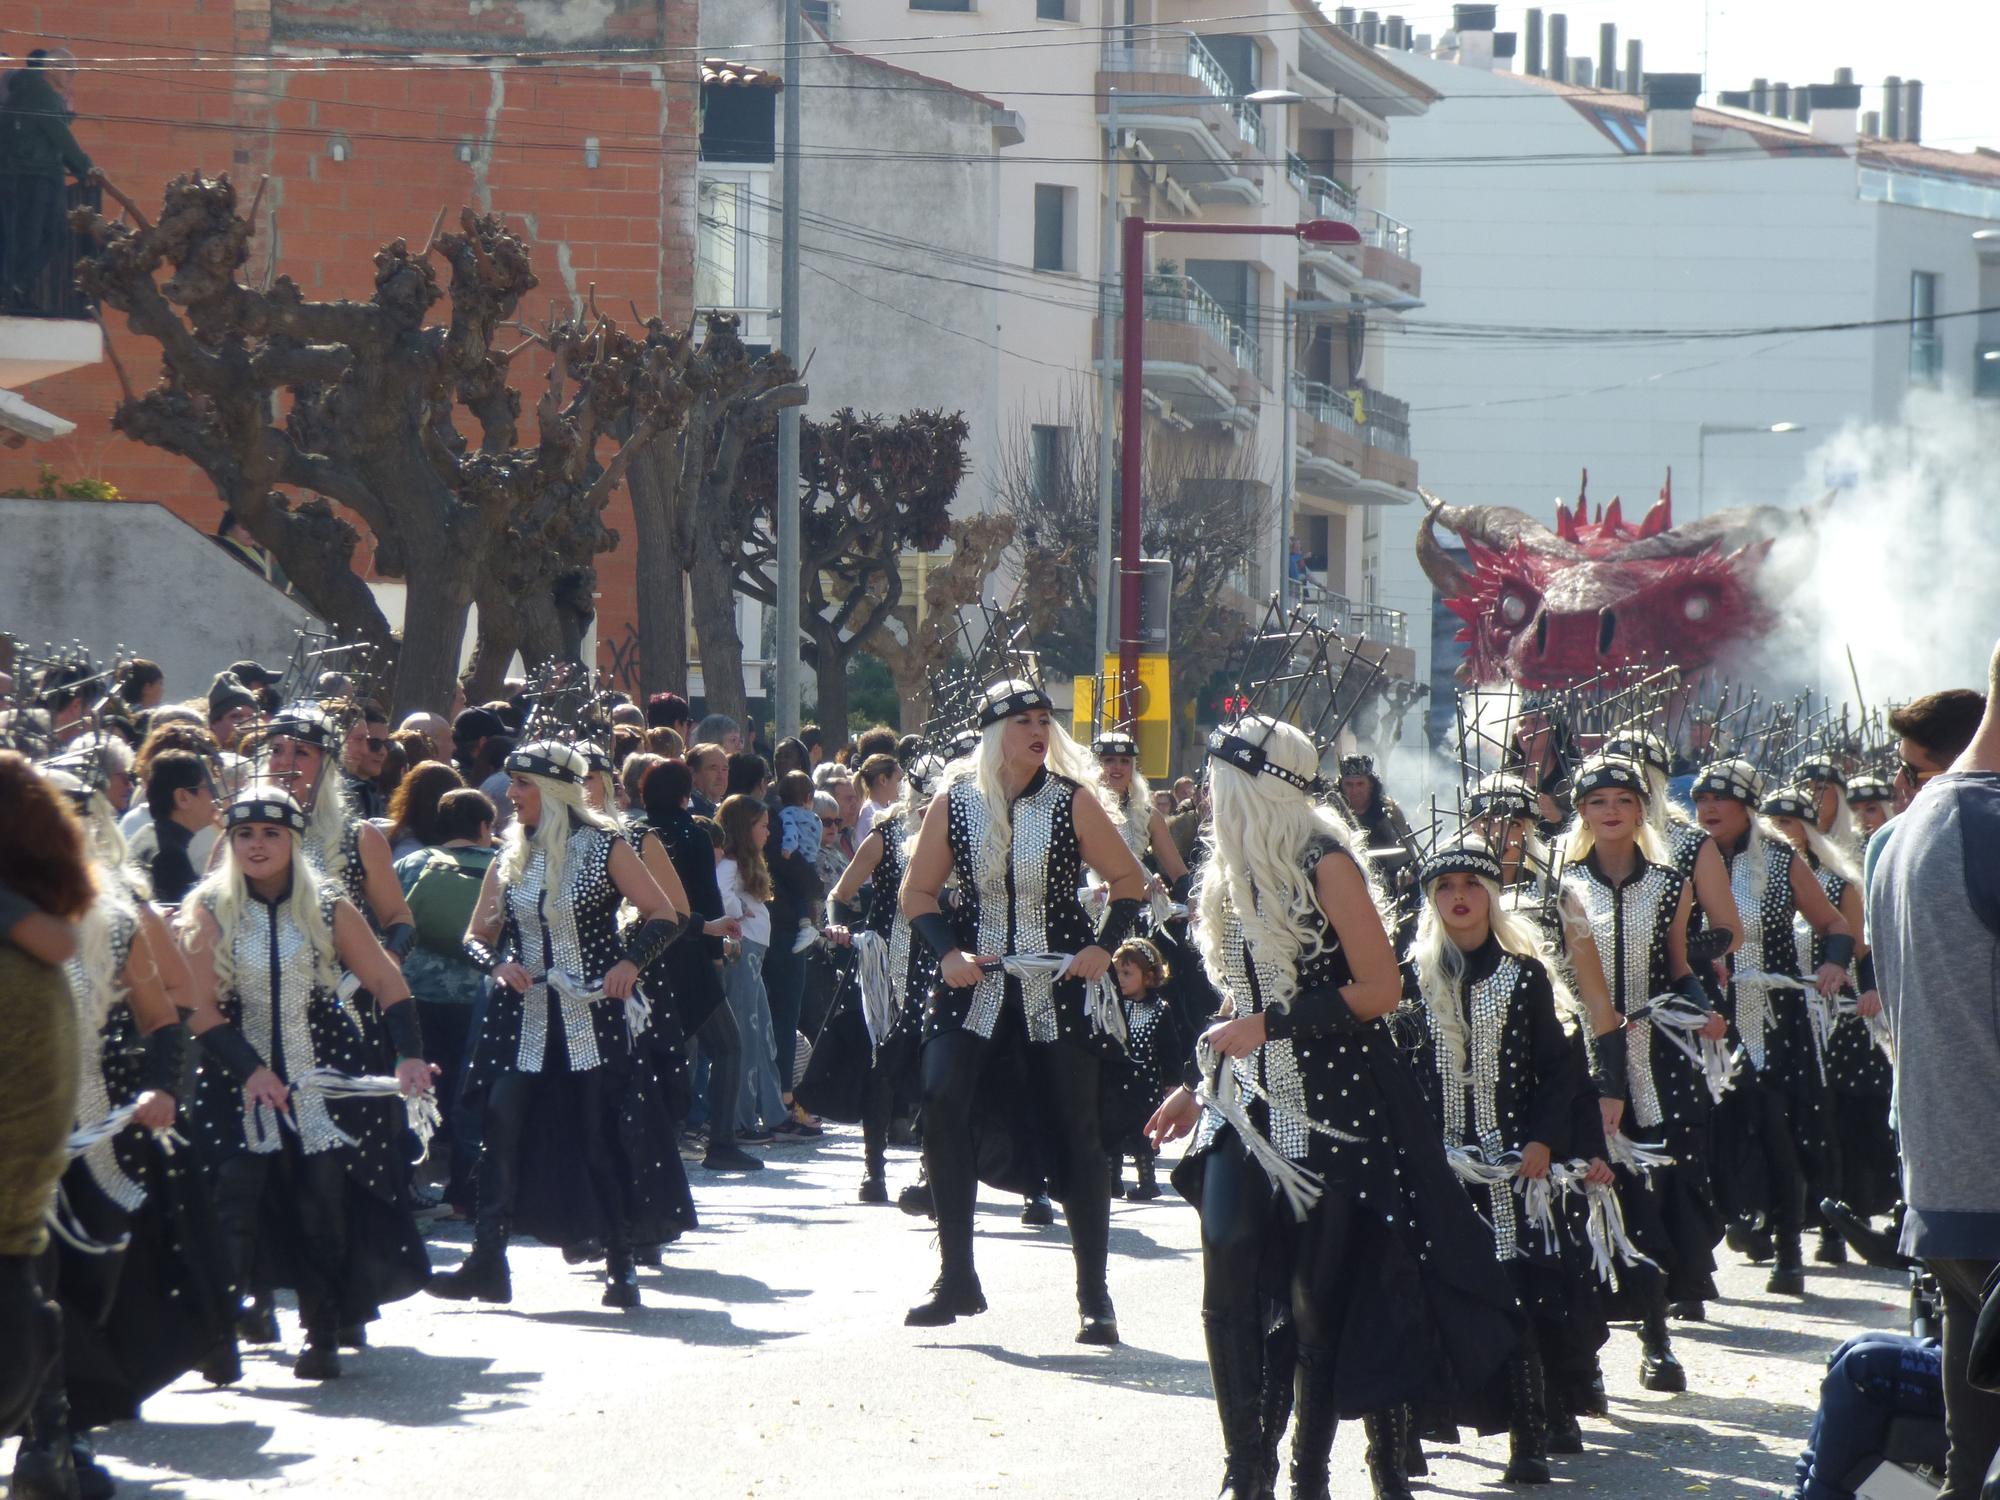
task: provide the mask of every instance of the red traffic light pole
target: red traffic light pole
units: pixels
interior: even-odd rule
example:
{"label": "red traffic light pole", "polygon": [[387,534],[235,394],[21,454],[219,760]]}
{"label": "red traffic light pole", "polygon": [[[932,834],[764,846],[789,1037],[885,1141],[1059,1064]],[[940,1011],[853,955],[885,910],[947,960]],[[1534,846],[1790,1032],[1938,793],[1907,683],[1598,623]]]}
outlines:
{"label": "red traffic light pole", "polygon": [[[1119,701],[1121,719],[1129,724],[1135,718],[1133,697],[1138,685],[1141,571],[1141,471],[1144,317],[1144,239],[1148,231],[1167,230],[1183,234],[1293,237],[1315,244],[1359,244],[1362,238],[1354,225],[1332,220],[1316,220],[1287,225],[1157,223],[1134,217],[1122,221],[1123,293],[1120,587]],[[1280,398],[1289,400],[1288,372],[1280,372]]]}

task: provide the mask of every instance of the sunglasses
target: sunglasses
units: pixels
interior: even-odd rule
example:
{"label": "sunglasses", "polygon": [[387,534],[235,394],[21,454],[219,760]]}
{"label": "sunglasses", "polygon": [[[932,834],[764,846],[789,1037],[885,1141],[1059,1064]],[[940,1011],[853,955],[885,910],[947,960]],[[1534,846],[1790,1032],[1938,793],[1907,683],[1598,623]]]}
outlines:
{"label": "sunglasses", "polygon": [[1919,788],[1936,773],[1921,770],[1906,760],[1900,760],[1899,765],[1901,775],[1906,778],[1911,786]]}
{"label": "sunglasses", "polygon": [[365,738],[366,748],[371,752],[380,752],[386,750],[389,744],[389,739],[369,736]]}
{"label": "sunglasses", "polygon": [[825,829],[838,829],[841,821],[837,818],[826,818],[824,817],[819,820]]}

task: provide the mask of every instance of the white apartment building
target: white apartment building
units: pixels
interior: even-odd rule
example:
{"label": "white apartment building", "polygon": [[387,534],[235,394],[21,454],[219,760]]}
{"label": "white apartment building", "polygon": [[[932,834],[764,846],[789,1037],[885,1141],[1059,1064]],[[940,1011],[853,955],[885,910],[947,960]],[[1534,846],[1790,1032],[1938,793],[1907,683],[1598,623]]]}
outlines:
{"label": "white apartment building", "polygon": [[[1335,26],[1308,0],[1276,0],[1266,15],[1217,24],[1190,0],[837,0],[809,4],[801,131],[804,154],[802,348],[814,350],[812,409],[895,410],[897,401],[963,408],[973,428],[973,469],[963,503],[990,506],[1003,451],[1077,455],[1095,437],[1075,420],[1098,409],[1100,259],[1107,214],[1165,223],[1148,243],[1144,380],[1151,433],[1177,432],[1238,450],[1269,491],[1271,523],[1243,586],[1245,606],[1275,589],[1291,553],[1275,524],[1286,479],[1310,596],[1358,632],[1403,643],[1404,621],[1379,609],[1378,574],[1384,514],[1418,509],[1406,394],[1386,378],[1383,329],[1422,296],[1422,235],[1389,215],[1388,142],[1434,102],[1433,90]],[[776,0],[721,0],[703,7],[702,45],[775,65],[783,11]],[[1323,217],[1354,223],[1364,243],[1346,248],[1306,245],[1293,236],[1219,237],[1198,233],[1212,225],[1289,225]],[[1315,310],[1296,313],[1292,369],[1281,369],[1288,307],[1303,300]],[[775,174],[761,178],[755,201],[775,203]],[[775,262],[744,283],[776,288]],[[777,209],[761,232],[776,255]]]}
{"label": "white apartment building", "polygon": [[[1908,89],[1858,119],[1865,91],[1853,82],[1725,94],[1722,108],[1697,107],[1698,74],[1644,74],[1605,37],[1594,58],[1558,55],[1559,17],[1528,12],[1524,47],[1494,30],[1494,5],[1457,5],[1457,29],[1430,48],[1395,23],[1381,53],[1442,97],[1422,116],[1398,125],[1394,209],[1423,246],[1425,308],[1389,346],[1388,383],[1412,402],[1413,449],[1428,489],[1457,504],[1502,503],[1550,520],[1557,497],[1573,500],[1584,468],[1596,503],[1622,495],[1629,515],[1653,501],[1671,468],[1676,516],[1820,493],[1840,477],[1805,472],[1815,446],[1851,420],[1896,421],[1910,388],[1943,384],[2000,396],[2000,318],[1952,315],[2000,304],[2000,156],[1929,149],[1914,140]],[[1412,551],[1419,511],[1385,511],[1383,601],[1410,614],[1420,679],[1432,683],[1433,732],[1449,722],[1456,619],[1440,609]],[[1467,325],[1509,325],[1517,337],[1471,336]],[[1800,331],[1826,324],[1874,325],[1827,332]]]}

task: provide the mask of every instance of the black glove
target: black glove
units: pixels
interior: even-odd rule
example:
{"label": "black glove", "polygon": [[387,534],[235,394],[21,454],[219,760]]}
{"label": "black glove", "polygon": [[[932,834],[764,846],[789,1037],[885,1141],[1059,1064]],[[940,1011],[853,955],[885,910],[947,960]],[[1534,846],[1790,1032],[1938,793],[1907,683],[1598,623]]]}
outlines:
{"label": "black glove", "polygon": [[856,928],[861,925],[861,914],[860,909],[848,903],[828,896],[828,924]]}
{"label": "black glove", "polygon": [[1689,935],[1686,941],[1686,955],[1690,965],[1709,963],[1726,956],[1735,935],[1729,930],[1710,927]]}
{"label": "black glove", "polygon": [[383,938],[383,948],[400,962],[414,945],[417,937],[417,930],[412,923],[404,922],[395,924],[388,928]]}
{"label": "black glove", "polygon": [[626,958],[643,972],[655,962],[686,931],[686,919],[678,918],[653,918],[640,924],[627,947]]}
{"label": "black glove", "polygon": [[382,1012],[385,1028],[400,1061],[423,1060],[425,1055],[418,1008],[414,1000],[406,1000],[387,1006]]}
{"label": "black glove", "polygon": [[1857,961],[1856,970],[1859,992],[1865,994],[1878,988],[1874,959],[1872,952],[1863,956]]}
{"label": "black glove", "polygon": [[488,944],[467,935],[462,942],[462,950],[469,963],[481,973],[490,974],[499,966],[500,958]]}
{"label": "black glove", "polygon": [[1118,898],[1110,901],[1105,920],[1094,941],[1107,952],[1113,952],[1131,932],[1143,905],[1141,901],[1129,898]]}
{"label": "black glove", "polygon": [[1713,1008],[1707,992],[1695,975],[1689,974],[1674,980],[1671,986],[1672,990],[1702,1012],[1707,1013],[1712,1012]]}
{"label": "black glove", "polygon": [[960,950],[960,945],[949,921],[940,913],[927,913],[910,919],[910,928],[940,960]]}
{"label": "black glove", "polygon": [[1842,933],[1827,936],[1824,941],[1825,957],[1824,961],[1845,970],[1853,962],[1856,945],[1855,938],[1851,934]]}
{"label": "black glove", "polygon": [[1169,894],[1172,900],[1183,905],[1188,904],[1194,878],[1192,872],[1187,872],[1169,885]]}
{"label": "black glove", "polygon": [[1629,1058],[1626,1033],[1622,1024],[1618,1029],[1592,1038],[1589,1045],[1591,1075],[1600,1098],[1629,1099]]}
{"label": "black glove", "polygon": [[235,1026],[225,1023],[200,1034],[197,1039],[215,1061],[239,1084],[246,1082],[255,1072],[266,1066],[253,1045]]}
{"label": "black glove", "polygon": [[1356,1017],[1338,988],[1326,987],[1300,992],[1294,996],[1289,1006],[1284,1008],[1267,1007],[1264,1011],[1267,1038],[1276,1039],[1358,1033],[1367,1023]]}
{"label": "black glove", "polygon": [[144,1039],[140,1083],[142,1091],[157,1091],[177,1096],[182,1092],[187,1049],[191,1041],[191,1035],[184,1023],[177,1021],[148,1034]]}

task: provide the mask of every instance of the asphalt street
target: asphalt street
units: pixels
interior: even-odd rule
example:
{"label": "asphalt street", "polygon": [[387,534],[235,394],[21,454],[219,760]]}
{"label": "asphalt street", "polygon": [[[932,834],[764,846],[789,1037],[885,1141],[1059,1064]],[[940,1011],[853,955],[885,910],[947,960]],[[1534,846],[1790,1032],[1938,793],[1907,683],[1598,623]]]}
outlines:
{"label": "asphalt street", "polygon": [[[703,1225],[641,1276],[645,1307],[629,1314],[601,1308],[597,1280],[537,1244],[514,1249],[514,1304],[490,1309],[419,1297],[391,1308],[340,1380],[321,1386],[294,1379],[297,1319],[285,1311],[286,1351],[247,1350],[244,1383],[218,1392],[191,1376],[149,1403],[145,1421],[102,1433],[100,1447],[127,1495],[193,1499],[285,1491],[340,1496],[784,1497],[788,1500],[947,1500],[992,1493],[1084,1500],[1212,1497],[1221,1465],[1198,1320],[1199,1268],[1194,1214],[1176,1198],[1113,1207],[1111,1282],[1126,1343],[1113,1351],[1077,1347],[1066,1233],[1019,1225],[1019,1204],[982,1197],[978,1257],[991,1312],[943,1330],[905,1329],[901,1316],[935,1275],[929,1222],[858,1202],[859,1132],[834,1129],[819,1145],[769,1149],[770,1169],[749,1177],[713,1177],[691,1167]],[[1902,1289],[1889,1273],[1812,1267],[1804,1303],[1764,1295],[1762,1274],[1727,1256],[1710,1322],[1677,1330],[1691,1393],[1667,1397],[1638,1390],[1634,1334],[1615,1330],[1604,1361],[1614,1403],[1610,1420],[1585,1422],[1589,1453],[1560,1462],[1551,1494],[1745,1497],[1784,1494],[1828,1351],[1855,1330],[1900,1326]],[[1431,1495],[1497,1494],[1506,1440],[1493,1437],[1432,1458]],[[1335,1457],[1335,1494],[1367,1497],[1359,1423],[1343,1428]],[[434,1226],[435,1261],[454,1264],[470,1231],[450,1222]],[[892,1152],[892,1189],[916,1177],[914,1153]]]}

